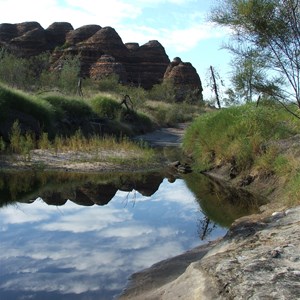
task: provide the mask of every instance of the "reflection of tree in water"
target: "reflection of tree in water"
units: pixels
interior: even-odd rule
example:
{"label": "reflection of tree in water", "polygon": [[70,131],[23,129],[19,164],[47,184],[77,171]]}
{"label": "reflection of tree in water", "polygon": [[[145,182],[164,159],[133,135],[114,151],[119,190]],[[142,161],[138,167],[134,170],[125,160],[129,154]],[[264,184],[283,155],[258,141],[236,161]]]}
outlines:
{"label": "reflection of tree in water", "polygon": [[[127,208],[128,203],[131,202],[132,202],[132,207],[134,207],[136,203],[136,199],[137,191],[135,190],[131,191],[129,191],[124,199],[123,203],[125,208],[126,206]],[[130,201],[130,198],[129,200],[131,194],[133,194],[132,199],[132,201]]]}
{"label": "reflection of tree in water", "polygon": [[207,239],[213,231],[217,226],[217,224],[211,221],[208,217],[203,214],[203,215],[202,219],[199,219],[197,232],[199,236],[202,241]]}
{"label": "reflection of tree in water", "polygon": [[[184,176],[184,180],[189,188],[193,193],[203,212],[208,218],[222,227],[229,227],[237,218],[257,212],[260,205],[264,204],[265,199],[259,197],[251,194],[245,190],[240,189],[236,189],[223,183],[222,181],[215,180],[206,176],[194,172],[193,174],[188,174]],[[213,225],[209,222],[207,230]],[[205,226],[205,220],[201,220],[200,229],[202,222]]]}

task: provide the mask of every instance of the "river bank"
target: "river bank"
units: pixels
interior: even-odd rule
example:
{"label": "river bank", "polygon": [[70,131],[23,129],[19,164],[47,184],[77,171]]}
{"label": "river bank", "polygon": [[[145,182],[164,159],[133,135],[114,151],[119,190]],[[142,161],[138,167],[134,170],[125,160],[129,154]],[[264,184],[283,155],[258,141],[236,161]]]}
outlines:
{"label": "river bank", "polygon": [[[156,264],[148,269],[133,275],[128,286],[119,299],[124,300],[147,300],[200,299],[214,300],[219,299],[300,299],[300,256],[299,252],[300,246],[300,206],[289,208],[277,199],[269,199],[268,203],[260,207],[260,213],[240,218],[233,223],[224,238],[193,249],[181,255]],[[206,171],[206,175],[220,181],[224,184],[233,187],[246,190],[256,194],[271,197],[279,197],[283,194],[283,190],[275,177],[256,178],[249,184],[242,186],[243,176],[239,176],[233,179],[229,175],[230,166],[226,165]]]}
{"label": "river bank", "polygon": [[[170,162],[161,155],[152,155],[152,157],[147,157],[147,152],[149,149],[137,151],[133,149],[118,149],[98,149],[95,151],[60,151],[36,149],[30,151],[29,155],[5,154],[0,155],[0,169],[5,170],[49,170],[73,172],[104,172],[124,170],[124,168],[129,171],[138,171],[146,169],[157,169],[165,167]],[[161,128],[150,133],[137,136],[133,140],[137,142],[146,143],[151,147],[179,147],[187,124],[181,124],[176,128]]]}
{"label": "river bank", "polygon": [[[294,205],[290,208],[286,199],[287,191],[284,180],[271,173],[267,174],[260,172],[255,168],[238,174],[232,174],[233,169],[232,163],[217,165],[203,173],[208,176],[220,181],[224,184],[239,189],[244,189],[257,195],[267,197],[268,203],[260,207],[260,213],[238,219],[233,223],[225,237],[219,240],[191,250],[181,255],[156,264],[148,269],[133,275],[126,289],[119,299],[124,300],[160,299],[164,300],[181,299],[300,299],[300,257],[299,253],[300,245],[300,206]],[[274,142],[279,154],[287,154],[296,166],[299,162],[299,134],[290,138]]]}
{"label": "river bank", "polygon": [[138,171],[143,169],[147,166],[150,169],[156,169],[160,167],[162,162],[155,160],[144,161],[143,156],[131,151],[109,151],[105,150],[92,153],[77,151],[54,152],[49,150],[32,150],[30,154],[30,160],[26,159],[20,155],[0,155],[0,169],[5,170],[46,170],[72,172],[103,172],[118,171],[126,169],[132,171]]}
{"label": "river bank", "polygon": [[273,213],[263,218],[259,215],[245,217],[236,221],[223,239],[201,247],[196,248],[186,253],[171,259],[156,264],[150,268],[132,276],[130,284],[119,299],[124,300],[161,299],[165,300],[182,299],[205,299],[209,300],[216,299],[300,299],[300,256],[299,252],[300,244],[299,226],[300,222],[300,206],[294,208]]}

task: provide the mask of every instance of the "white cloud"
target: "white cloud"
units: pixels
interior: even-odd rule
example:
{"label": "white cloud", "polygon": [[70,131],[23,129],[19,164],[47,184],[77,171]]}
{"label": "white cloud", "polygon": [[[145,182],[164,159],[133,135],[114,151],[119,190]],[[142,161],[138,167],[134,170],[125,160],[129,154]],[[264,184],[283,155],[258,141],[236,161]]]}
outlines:
{"label": "white cloud", "polygon": [[133,19],[141,14],[141,10],[138,6],[130,4],[120,0],[115,0],[105,1],[105,6],[103,1],[84,0],[86,1],[71,0],[67,0],[62,3],[60,1],[52,0],[42,0],[44,1],[29,0],[25,1],[21,0],[0,0],[0,18],[1,22],[16,23],[27,21],[37,21],[45,28],[54,22],[66,21],[72,24],[74,28],[89,24],[97,24],[101,26],[116,26],[121,23],[124,19]]}
{"label": "white cloud", "polygon": [[183,252],[184,252],[184,248],[183,248],[181,243],[178,239],[177,241],[167,241],[155,244],[150,248],[148,248],[145,250],[136,254],[133,263],[136,269],[142,269],[148,267],[149,267],[158,261],[160,261],[179,254]]}
{"label": "white cloud", "polygon": [[155,16],[149,16],[143,9],[147,4],[155,5],[159,5],[164,3],[189,5],[187,2],[194,2],[196,1],[176,0],[152,0],[134,1],[115,0],[105,1],[105,5],[100,1],[87,0],[83,1],[79,0],[66,0],[62,2],[54,0],[45,0],[41,1],[29,0],[25,1],[19,0],[0,0],[0,18],[1,22],[16,23],[27,21],[38,21],[45,29],[54,22],[65,21],[71,23],[74,28],[89,24],[97,24],[101,26],[112,26],[117,30],[124,42],[138,42],[142,44],[154,39],[159,41],[167,48],[173,49],[179,53],[188,51],[194,48],[202,41],[211,38],[219,38],[226,35],[226,31],[213,28],[212,24],[205,22],[203,17],[204,13],[201,11],[191,11],[188,15],[185,13],[176,12],[172,19],[177,21],[175,25],[172,21],[167,28],[163,28],[155,27],[155,21],[153,26],[140,25],[125,25],[126,21],[140,17],[145,18],[155,18]]}
{"label": "white cloud", "polygon": [[[137,1],[133,1],[137,4],[139,4],[146,5],[144,4],[156,5],[163,4],[167,3],[180,5],[185,4],[196,2],[198,0],[139,0]],[[132,0],[131,2],[133,2]]]}
{"label": "white cloud", "polygon": [[206,41],[204,40],[222,38],[228,35],[227,31],[218,29],[212,24],[207,22],[205,23],[195,23],[185,28],[163,28],[157,29],[152,27],[142,26],[134,26],[126,27],[122,26],[117,30],[123,41],[124,42],[137,42],[141,45],[151,40],[157,40],[163,45],[166,50],[167,54],[171,52],[182,53],[187,52],[199,46],[200,43]]}
{"label": "white cloud", "polygon": [[153,228],[149,226],[142,226],[144,225],[138,226],[137,224],[133,225],[124,225],[124,223],[122,227],[120,227],[110,228],[103,232],[102,236],[106,237],[110,237],[135,238],[144,235],[150,234],[153,232]]}
{"label": "white cloud", "polygon": [[209,23],[204,23],[202,24],[194,24],[193,26],[183,29],[177,29],[170,32],[164,37],[166,46],[169,47],[174,47],[179,53],[188,51],[197,46],[201,42],[208,39],[215,38],[219,38],[223,36],[224,32],[217,30]]}
{"label": "white cloud", "polygon": [[[120,23],[125,19],[134,19],[142,13],[141,8],[135,5],[127,3],[124,1],[119,0],[115,0],[105,1],[105,3],[102,1],[87,0],[83,1],[79,0],[66,0],[65,2],[67,3],[70,10],[77,11],[81,13],[81,17],[86,19],[86,21],[91,20],[96,24],[98,24],[101,26],[115,26]],[[86,23],[86,24],[90,24],[91,21]],[[82,20],[79,21],[82,23]]]}
{"label": "white cloud", "polygon": [[121,211],[120,210],[108,207],[103,207],[100,209],[96,209],[93,207],[89,210],[80,211],[71,215],[66,216],[62,216],[59,220],[41,226],[41,229],[48,231],[67,231],[75,233],[94,231],[99,231],[108,226],[118,223],[123,222],[132,218],[132,214],[125,210]]}
{"label": "white cloud", "polygon": [[[1,216],[1,223],[2,225],[7,224],[11,224],[32,223],[37,222],[49,219],[49,214],[46,214],[48,215],[43,214],[45,204],[39,201],[36,201],[36,202],[33,210],[33,205],[29,204],[12,206],[8,206],[6,209],[2,211]],[[55,208],[56,211],[56,207],[52,207],[52,212]],[[7,228],[7,226],[6,226],[1,228]]]}

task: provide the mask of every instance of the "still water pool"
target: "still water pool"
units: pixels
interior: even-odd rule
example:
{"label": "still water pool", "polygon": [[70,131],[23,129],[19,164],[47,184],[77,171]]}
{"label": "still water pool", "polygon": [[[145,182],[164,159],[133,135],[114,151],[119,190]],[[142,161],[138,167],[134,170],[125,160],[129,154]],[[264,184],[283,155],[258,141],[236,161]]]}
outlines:
{"label": "still water pool", "polygon": [[82,174],[25,172],[27,173],[0,173],[0,300],[15,299],[114,299],[124,288],[130,275],[164,259],[177,255],[191,248],[224,235],[227,227],[236,218],[256,209],[258,204],[256,200],[247,195],[229,191],[219,184],[199,174],[188,174],[180,178],[163,172],[124,174]]}

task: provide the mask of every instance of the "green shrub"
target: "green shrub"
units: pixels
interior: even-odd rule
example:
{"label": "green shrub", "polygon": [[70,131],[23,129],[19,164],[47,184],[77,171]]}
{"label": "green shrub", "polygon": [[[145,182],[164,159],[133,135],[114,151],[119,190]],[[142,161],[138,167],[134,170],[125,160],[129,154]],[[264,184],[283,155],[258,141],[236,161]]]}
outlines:
{"label": "green shrub", "polygon": [[51,147],[51,143],[49,139],[48,134],[47,132],[43,132],[40,137],[38,141],[38,144],[37,145],[39,149],[50,149]]}
{"label": "green shrub", "polygon": [[111,119],[116,119],[119,113],[121,112],[122,108],[120,104],[116,101],[108,97],[104,96],[97,96],[90,101],[91,106],[94,112],[100,117]]}
{"label": "green shrub", "polygon": [[102,78],[98,80],[94,81],[98,91],[107,92],[113,92],[118,93],[120,90],[121,86],[119,83],[119,76],[117,75],[111,75]]}
{"label": "green shrub", "polygon": [[24,134],[21,133],[20,125],[18,120],[16,120],[13,124],[9,137],[10,139],[10,146],[11,150],[15,153],[24,155],[25,160],[30,160],[30,151],[34,149],[35,147],[35,139],[32,133],[28,132]]}
{"label": "green shrub", "polygon": [[26,132],[25,135],[26,136],[23,136],[21,140],[22,142],[22,153],[24,157],[24,159],[29,161],[31,158],[31,153],[30,155],[31,150],[35,149],[35,144],[36,146],[35,139],[34,135],[30,132]]}
{"label": "green shrub", "polygon": [[137,121],[145,127],[151,130],[153,126],[153,124],[151,120],[148,115],[147,115],[143,113],[140,112],[136,115],[138,116]]}
{"label": "green shrub", "polygon": [[92,116],[93,116],[93,112],[91,108],[84,100],[75,98],[70,98],[65,96],[59,95],[47,95],[49,96],[44,96],[43,99],[50,103],[55,111],[55,116],[60,119],[64,117],[74,118],[75,119],[84,118],[88,118]]}
{"label": "green shrub", "polygon": [[29,77],[31,77],[29,65],[29,61],[23,58],[18,58],[4,49],[0,49],[0,81],[9,85],[13,87],[20,88],[25,88],[29,80]]}
{"label": "green shrub", "polygon": [[164,81],[163,83],[154,85],[150,91],[149,92],[149,98],[153,100],[166,102],[170,103],[174,103],[176,98],[176,95],[174,86],[172,81]]}
{"label": "green shrub", "polygon": [[144,88],[140,87],[125,86],[124,84],[124,86],[120,86],[120,88],[119,93],[123,95],[129,95],[133,105],[132,109],[136,111],[143,108],[143,107],[148,97],[147,92]]}
{"label": "green shrub", "polygon": [[17,153],[21,153],[22,147],[22,143],[21,139],[22,139],[20,126],[18,120],[16,120],[13,124],[9,137],[10,139],[10,147],[13,152]]}

